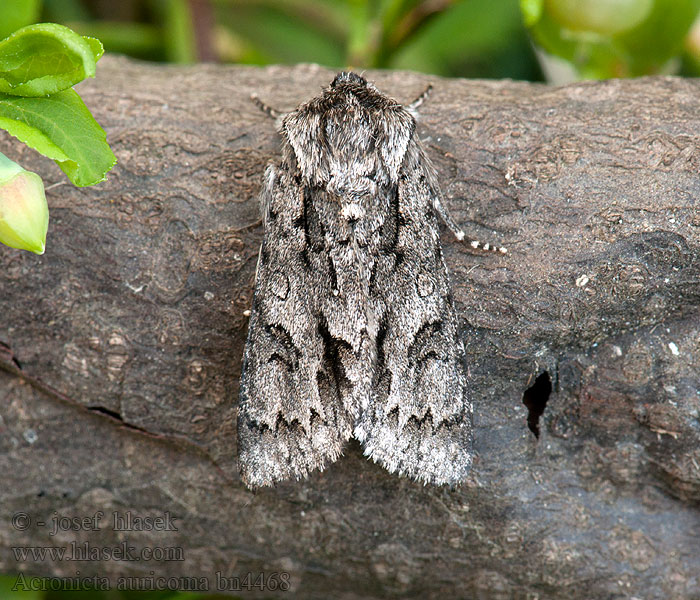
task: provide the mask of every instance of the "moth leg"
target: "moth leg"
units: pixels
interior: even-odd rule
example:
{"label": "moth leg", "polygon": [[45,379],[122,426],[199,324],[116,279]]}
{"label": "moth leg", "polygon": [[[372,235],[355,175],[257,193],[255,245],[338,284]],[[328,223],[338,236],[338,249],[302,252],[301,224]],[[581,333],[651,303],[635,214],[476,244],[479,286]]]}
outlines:
{"label": "moth leg", "polygon": [[[484,243],[475,239],[467,238],[465,232],[457,223],[446,208],[443,202],[443,196],[437,183],[437,178],[432,168],[430,166],[427,173],[433,193],[433,206],[435,210],[445,224],[455,236],[457,240],[465,243],[474,249],[487,251],[491,251],[503,254],[507,254],[507,248],[488,243]],[[423,93],[416,98],[413,102],[406,106],[406,109],[417,118],[418,114],[417,110],[429,96],[433,88],[430,84]],[[426,164],[429,164],[427,157],[423,156]]]}
{"label": "moth leg", "polygon": [[507,248],[489,243],[485,243],[472,238],[467,238],[465,233],[461,227],[456,222],[445,206],[443,202],[444,197],[437,183],[437,178],[434,173],[430,173],[428,179],[433,200],[433,208],[448,228],[455,236],[457,240],[469,245],[473,249],[503,254],[507,254]]}
{"label": "moth leg", "polygon": [[465,233],[459,226],[445,207],[441,200],[441,193],[435,194],[434,206],[435,210],[445,224],[455,236],[457,240],[466,244],[476,250],[488,251],[503,254],[507,254],[507,248],[502,246],[497,246],[491,243],[485,243],[472,238],[467,238]]}
{"label": "moth leg", "polygon": [[[446,225],[460,242],[465,239],[465,234],[447,210],[442,201],[442,194],[437,183],[437,178],[431,166],[427,171],[428,179],[433,192],[433,207]],[[417,118],[417,110],[425,101],[429,96],[433,89],[433,85],[428,85],[426,89],[412,102],[405,107],[412,114]],[[428,164],[427,158],[423,154],[422,158]]]}

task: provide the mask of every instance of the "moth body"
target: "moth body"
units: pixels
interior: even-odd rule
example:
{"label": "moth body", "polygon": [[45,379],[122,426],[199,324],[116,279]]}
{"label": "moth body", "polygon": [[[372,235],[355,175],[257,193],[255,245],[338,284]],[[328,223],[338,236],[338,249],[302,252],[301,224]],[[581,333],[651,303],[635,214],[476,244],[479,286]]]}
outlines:
{"label": "moth body", "polygon": [[243,480],[252,488],[292,477],[298,478],[337,459],[346,441],[353,436],[362,443],[365,454],[390,470],[430,484],[455,484],[467,477],[472,461],[472,407],[467,386],[465,357],[439,236],[438,216],[445,216],[435,173],[416,136],[413,109],[402,107],[355,73],[340,73],[323,93],[282,118],[282,161],[268,168],[261,198],[264,232],[242,373],[239,418],[239,459]]}

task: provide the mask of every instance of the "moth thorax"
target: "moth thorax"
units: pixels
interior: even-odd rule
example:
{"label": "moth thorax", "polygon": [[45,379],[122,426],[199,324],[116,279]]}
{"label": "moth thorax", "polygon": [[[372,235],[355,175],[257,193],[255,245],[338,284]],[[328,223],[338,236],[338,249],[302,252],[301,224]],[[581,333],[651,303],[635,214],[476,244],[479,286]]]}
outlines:
{"label": "moth thorax", "polygon": [[340,214],[346,220],[350,222],[354,222],[362,219],[365,215],[365,210],[362,205],[358,202],[350,202],[343,204]]}
{"label": "moth thorax", "polygon": [[326,186],[329,192],[338,197],[344,202],[359,202],[362,197],[375,195],[377,190],[376,183],[369,176],[346,173],[340,173],[332,175]]}

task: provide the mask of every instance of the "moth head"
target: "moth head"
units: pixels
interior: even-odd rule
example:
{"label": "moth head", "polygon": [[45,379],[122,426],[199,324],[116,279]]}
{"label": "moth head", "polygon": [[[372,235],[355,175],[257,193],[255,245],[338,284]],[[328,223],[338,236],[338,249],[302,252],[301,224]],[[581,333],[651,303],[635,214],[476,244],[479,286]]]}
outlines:
{"label": "moth head", "polygon": [[363,77],[353,72],[347,72],[343,71],[343,72],[338,73],[331,84],[330,88],[335,88],[346,83],[349,84],[366,87],[374,87]]}
{"label": "moth head", "polygon": [[309,184],[326,187],[333,179],[337,182],[355,180],[353,187],[368,178],[380,185],[389,185],[397,182],[402,163],[415,129],[415,119],[401,104],[383,94],[363,77],[351,72],[340,72],[320,96],[302,105],[284,118],[281,132],[291,147],[303,179]]}

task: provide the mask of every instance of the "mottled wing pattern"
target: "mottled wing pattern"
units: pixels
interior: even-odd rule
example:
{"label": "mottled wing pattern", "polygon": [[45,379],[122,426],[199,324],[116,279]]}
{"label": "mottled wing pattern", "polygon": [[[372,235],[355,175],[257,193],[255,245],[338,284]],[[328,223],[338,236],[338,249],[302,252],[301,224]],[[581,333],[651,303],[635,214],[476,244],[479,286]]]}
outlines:
{"label": "mottled wing pattern", "polygon": [[362,442],[366,454],[392,471],[434,484],[457,483],[467,476],[472,458],[472,410],[468,395],[464,352],[439,237],[438,215],[462,236],[442,205],[434,171],[415,137],[415,119],[407,110],[356,74],[340,73],[324,93],[286,116],[282,122],[283,158],[279,168],[269,167],[262,197],[265,236],[259,260],[255,294],[243,364],[239,416],[239,458],[243,480],[252,488],[290,477],[299,477],[336,459],[351,434]]}
{"label": "mottled wing pattern", "polygon": [[341,452],[343,443],[351,436],[352,420],[341,404],[333,370],[333,356],[328,356],[323,338],[323,325],[317,317],[318,296],[329,292],[330,287],[323,268],[309,263],[303,190],[288,170],[270,166],[266,174],[262,199],[265,234],[259,257],[254,298],[243,361],[238,424],[239,462],[243,480],[250,487],[268,485],[278,480],[303,477],[310,471],[335,460]]}
{"label": "mottled wing pattern", "polygon": [[392,471],[432,484],[454,484],[464,479],[470,470],[472,459],[472,407],[467,386],[464,347],[460,338],[447,269],[442,255],[436,208],[439,197],[436,180],[429,162],[416,142],[412,141],[405,156],[396,187],[396,221],[395,242],[389,254],[392,258],[379,263],[370,292],[377,305],[384,307],[377,342],[377,358],[372,395],[367,407],[356,422],[353,435],[363,443],[365,454]]}

